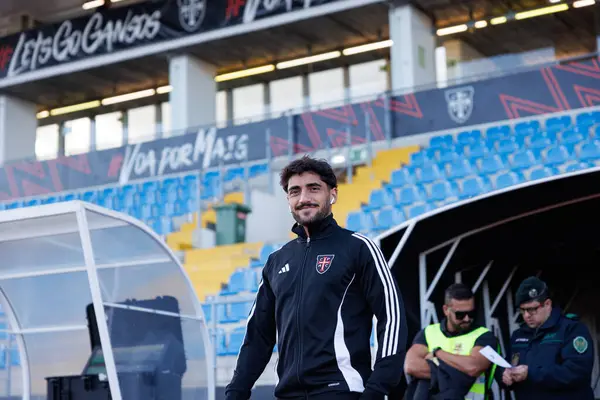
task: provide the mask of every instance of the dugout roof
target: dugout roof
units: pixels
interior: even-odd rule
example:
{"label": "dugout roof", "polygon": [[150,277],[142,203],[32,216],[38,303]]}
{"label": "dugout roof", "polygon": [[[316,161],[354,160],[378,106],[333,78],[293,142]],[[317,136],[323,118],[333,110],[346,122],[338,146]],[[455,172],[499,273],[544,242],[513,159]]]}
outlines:
{"label": "dugout roof", "polygon": [[[598,228],[600,221],[600,167],[526,183],[440,208],[411,220],[379,236],[378,241],[398,281],[404,300],[411,334],[420,328],[424,313],[421,294],[424,290],[422,275],[423,254],[428,254],[426,258],[426,282],[438,281],[435,289],[431,289],[431,300],[439,309],[444,289],[456,280],[456,273],[460,273],[462,281],[474,286],[483,273],[492,293],[505,296],[510,285],[515,290],[522,279],[531,275],[538,275],[548,283],[556,301],[563,307],[572,306],[580,313],[596,313],[597,296],[594,292],[598,281],[595,277],[599,251]],[[443,273],[438,273],[444,264]]]}

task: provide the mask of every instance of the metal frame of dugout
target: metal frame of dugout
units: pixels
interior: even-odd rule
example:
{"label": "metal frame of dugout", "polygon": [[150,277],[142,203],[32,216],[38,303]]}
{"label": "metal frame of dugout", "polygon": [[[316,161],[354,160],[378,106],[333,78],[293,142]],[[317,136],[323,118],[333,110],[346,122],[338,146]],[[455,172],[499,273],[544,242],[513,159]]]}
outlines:
{"label": "metal frame of dugout", "polygon": [[[535,275],[547,281],[552,293],[553,301],[565,311],[577,313],[589,328],[594,340],[595,363],[591,381],[597,397],[600,397],[599,340],[600,313],[596,305],[600,300],[599,284],[589,277],[587,272],[597,268],[597,254],[600,250],[600,245],[595,234],[600,223],[600,167],[525,183],[445,206],[412,219],[381,234],[375,239],[397,280],[404,300],[410,339],[421,329],[440,320],[444,289],[453,282],[462,282],[471,286],[476,296],[479,319],[499,337],[502,353],[506,350],[512,333],[518,326],[520,319],[513,297],[519,283],[527,276]],[[501,393],[501,399],[507,397],[506,393]],[[495,384],[496,395],[500,391]]]}
{"label": "metal frame of dugout", "polygon": [[213,359],[214,351],[201,307],[188,275],[172,252],[152,230],[131,217],[83,202],[75,201],[4,211],[0,212],[0,302],[6,314],[9,327],[6,332],[17,347],[21,366],[11,367],[10,379],[0,381],[0,393],[26,400],[40,399],[187,400],[215,400],[215,386]]}

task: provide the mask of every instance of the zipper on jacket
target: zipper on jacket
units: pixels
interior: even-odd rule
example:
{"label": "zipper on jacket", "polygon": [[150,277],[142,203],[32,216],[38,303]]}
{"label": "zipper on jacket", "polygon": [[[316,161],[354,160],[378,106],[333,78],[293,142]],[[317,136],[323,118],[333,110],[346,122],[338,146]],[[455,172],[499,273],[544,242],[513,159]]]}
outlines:
{"label": "zipper on jacket", "polygon": [[[301,272],[300,278],[299,297],[297,300],[296,318],[296,322],[298,334],[298,344],[297,348],[299,349],[297,360],[297,378],[300,386],[302,386],[302,381],[300,377],[300,366],[302,355],[302,331],[300,327],[300,308],[302,297],[303,285],[303,281],[305,266],[310,246],[310,237],[308,237],[306,244],[304,258],[302,263],[300,272]],[[308,394],[305,392],[306,396]]]}

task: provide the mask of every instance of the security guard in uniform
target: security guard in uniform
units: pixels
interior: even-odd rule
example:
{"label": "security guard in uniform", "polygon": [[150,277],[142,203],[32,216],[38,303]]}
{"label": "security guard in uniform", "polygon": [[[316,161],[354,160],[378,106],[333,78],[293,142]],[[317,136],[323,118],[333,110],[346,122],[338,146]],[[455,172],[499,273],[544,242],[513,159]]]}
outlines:
{"label": "security guard in uniform", "polygon": [[[476,315],[474,295],[469,287],[463,284],[453,284],[446,291],[443,309],[445,316],[441,323],[430,325],[416,335],[405,359],[405,371],[411,378],[436,381],[438,387],[430,392],[431,398],[447,400],[451,399],[484,400],[489,399],[490,389],[493,382],[495,367],[490,361],[480,354],[479,350],[487,346],[498,349],[498,340],[487,328],[475,326],[474,319]],[[444,372],[439,373],[438,369]]]}
{"label": "security guard in uniform", "polygon": [[529,277],[522,282],[516,294],[516,301],[525,323],[514,332],[511,338],[511,347],[508,360],[512,363],[513,367],[502,372],[502,382],[516,394],[517,400],[534,400],[538,399],[551,400],[593,400],[594,396],[591,387],[591,377],[594,360],[593,342],[586,326],[573,314],[563,315],[560,309],[552,304],[546,283],[536,277]]}

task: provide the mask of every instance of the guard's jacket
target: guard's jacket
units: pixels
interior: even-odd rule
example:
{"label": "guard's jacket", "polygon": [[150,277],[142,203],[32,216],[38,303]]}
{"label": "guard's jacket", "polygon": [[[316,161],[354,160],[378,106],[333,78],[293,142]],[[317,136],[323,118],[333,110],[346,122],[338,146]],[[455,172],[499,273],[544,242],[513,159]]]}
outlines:
{"label": "guard's jacket", "polygon": [[[302,227],[296,224],[292,230],[299,236],[270,255],[264,268],[256,299],[249,316],[246,334],[240,351],[232,380],[226,389],[226,399],[249,399],[252,387],[269,361],[275,344],[279,352],[277,370],[279,381],[274,391],[277,398],[308,398],[312,395],[329,393],[333,396],[339,393],[362,392],[361,399],[382,399],[402,380],[407,331],[402,301],[397,285],[379,248],[368,238],[340,227],[331,215],[310,228],[308,237]],[[376,331],[378,346],[376,362],[372,371],[370,343],[374,314],[377,319]]]}
{"label": "guard's jacket", "polygon": [[528,365],[528,375],[525,381],[514,384],[510,388],[515,392],[517,400],[569,400],[573,399],[582,400],[594,400],[593,392],[591,388],[591,377],[594,360],[593,342],[587,327],[573,314],[563,315],[559,308],[554,307],[548,320],[538,329],[532,329],[525,325],[516,330],[511,337],[510,361],[514,365]]}

